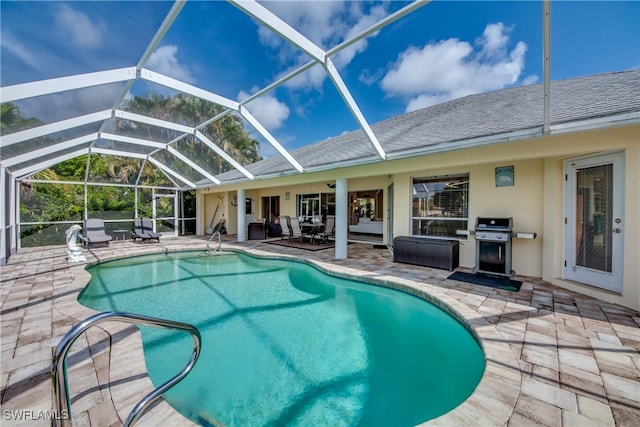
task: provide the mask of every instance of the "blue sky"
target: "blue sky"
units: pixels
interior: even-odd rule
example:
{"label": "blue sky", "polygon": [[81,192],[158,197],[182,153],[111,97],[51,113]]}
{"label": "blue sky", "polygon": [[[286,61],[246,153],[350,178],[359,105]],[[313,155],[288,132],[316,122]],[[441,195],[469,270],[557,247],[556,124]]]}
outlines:
{"label": "blue sky", "polygon": [[[332,58],[366,119],[372,124],[399,114],[467,95],[542,81],[542,5],[540,1],[434,1]],[[15,2],[1,1],[1,86],[69,75],[135,66],[172,5],[168,2],[126,1],[98,2]],[[242,100],[310,59],[225,1],[189,1],[145,67],[234,100]],[[552,1],[552,47],[551,76],[553,80],[640,67],[640,2]],[[246,107],[288,150],[357,128],[357,124],[322,67],[318,66],[252,102]],[[403,6],[407,2],[319,1],[281,1],[262,4],[326,51]],[[113,106],[113,86],[20,103],[23,112],[50,121]],[[131,89],[132,94],[141,95],[149,91],[171,92],[139,81]],[[270,155],[268,144],[263,142],[264,154]]]}

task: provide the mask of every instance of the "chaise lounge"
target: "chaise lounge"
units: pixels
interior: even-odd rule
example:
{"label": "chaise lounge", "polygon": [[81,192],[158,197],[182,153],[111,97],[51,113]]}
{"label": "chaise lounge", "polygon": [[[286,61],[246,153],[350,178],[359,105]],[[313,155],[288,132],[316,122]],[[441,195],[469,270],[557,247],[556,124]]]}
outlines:
{"label": "chaise lounge", "polygon": [[132,233],[132,238],[134,242],[138,239],[143,241],[155,239],[159,244],[159,238],[161,237],[161,233],[154,232],[151,220],[148,218],[136,218],[134,221],[134,233]]}
{"label": "chaise lounge", "polygon": [[112,240],[112,236],[105,233],[104,222],[102,219],[86,219],[84,222],[84,234],[81,236],[79,236],[83,243],[83,246],[88,247],[92,244],[101,243],[106,243],[108,246],[108,242]]}

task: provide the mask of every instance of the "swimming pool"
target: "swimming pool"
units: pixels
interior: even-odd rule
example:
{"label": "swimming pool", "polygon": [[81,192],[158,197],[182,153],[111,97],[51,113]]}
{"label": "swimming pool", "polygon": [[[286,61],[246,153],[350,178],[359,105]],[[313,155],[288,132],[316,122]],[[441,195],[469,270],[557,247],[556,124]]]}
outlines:
{"label": "swimming pool", "polygon": [[[193,324],[200,329],[204,340],[201,356],[193,371],[182,382],[165,394],[165,399],[185,416],[202,425],[254,426],[259,425],[348,425],[405,426],[418,424],[448,412],[466,399],[476,387],[484,371],[485,361],[480,345],[463,325],[435,305],[409,294],[387,288],[328,275],[305,263],[279,259],[263,259],[239,253],[204,256],[204,252],[177,252],[111,261],[88,268],[93,278],[78,298],[82,304],[99,311],[116,310],[166,318]],[[192,345],[189,335],[140,327],[149,376],[157,386],[182,369],[190,354]]]}

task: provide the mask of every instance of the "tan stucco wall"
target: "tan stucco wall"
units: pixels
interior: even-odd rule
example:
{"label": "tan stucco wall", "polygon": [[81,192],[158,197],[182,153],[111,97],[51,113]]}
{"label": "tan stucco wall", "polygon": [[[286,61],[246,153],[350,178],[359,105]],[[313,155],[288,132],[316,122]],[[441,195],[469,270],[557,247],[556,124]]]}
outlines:
{"label": "tan stucco wall", "polygon": [[[599,131],[594,131],[505,143],[371,164],[264,180],[249,181],[236,185],[227,185],[198,191],[200,206],[198,212],[204,214],[205,220],[199,221],[198,233],[204,232],[217,203],[216,191],[223,192],[227,201],[240,185],[245,188],[248,197],[255,197],[257,217],[261,211],[259,205],[261,196],[279,195],[282,214],[295,214],[295,195],[305,193],[330,192],[326,185],[338,178],[347,178],[349,191],[368,190],[379,188],[384,190],[385,241],[390,240],[387,234],[387,187],[392,184],[394,188],[393,211],[393,236],[409,235],[410,231],[412,178],[464,173],[470,173],[469,229],[473,229],[476,216],[512,216],[516,230],[538,232],[536,240],[513,240],[513,269],[517,274],[542,278],[557,285],[640,310],[640,189],[640,125]],[[564,226],[563,221],[564,179],[563,160],[578,156],[622,150],[625,154],[625,166],[624,282],[622,296],[577,283],[562,280]],[[495,187],[495,167],[513,165],[515,172],[515,185],[511,187]],[[466,267],[473,267],[475,263],[475,242],[473,237],[461,240],[460,265]],[[230,205],[227,209],[229,233],[235,232],[235,212]],[[286,191],[290,192],[290,201],[285,200]]]}
{"label": "tan stucco wall", "polygon": [[[542,249],[543,261],[542,278],[559,286],[636,309],[640,309],[640,265],[637,261],[640,257],[640,191],[638,187],[640,180],[640,129],[635,127],[567,136],[562,138],[550,138],[546,143],[545,148],[549,156],[544,159],[544,234],[551,237],[544,240]],[[562,279],[564,258],[564,177],[563,160],[570,158],[613,151],[623,151],[625,158],[624,223],[624,254],[623,289],[622,294],[613,293],[590,286]]]}
{"label": "tan stucco wall", "polygon": [[[473,229],[475,225],[475,218],[479,216],[514,217],[514,230],[542,233],[543,163],[540,159],[505,162],[493,162],[485,164],[451,168],[425,168],[409,172],[395,174],[394,179],[394,236],[409,235],[410,231],[411,203],[411,180],[415,178],[468,173],[470,178],[469,191],[469,216],[468,229]],[[541,277],[541,239],[532,240],[516,239],[512,243],[512,269],[519,275]],[[475,266],[475,241],[473,237],[460,240],[460,266],[471,268]],[[515,185],[511,187],[495,187],[495,166],[514,166],[515,176]]]}

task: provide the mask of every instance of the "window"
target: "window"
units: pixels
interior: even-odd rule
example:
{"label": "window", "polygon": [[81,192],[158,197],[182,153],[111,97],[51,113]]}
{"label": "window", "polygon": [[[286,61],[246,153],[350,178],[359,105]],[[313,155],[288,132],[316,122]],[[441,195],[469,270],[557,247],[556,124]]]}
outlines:
{"label": "window", "polygon": [[298,206],[298,216],[306,217],[305,219],[311,218],[315,216],[320,216],[320,193],[314,194],[305,194],[297,196]]}
{"label": "window", "polygon": [[456,230],[468,230],[468,192],[469,174],[464,175],[421,178],[414,178],[412,192],[412,236],[429,236],[451,238],[461,238],[456,234]]}

